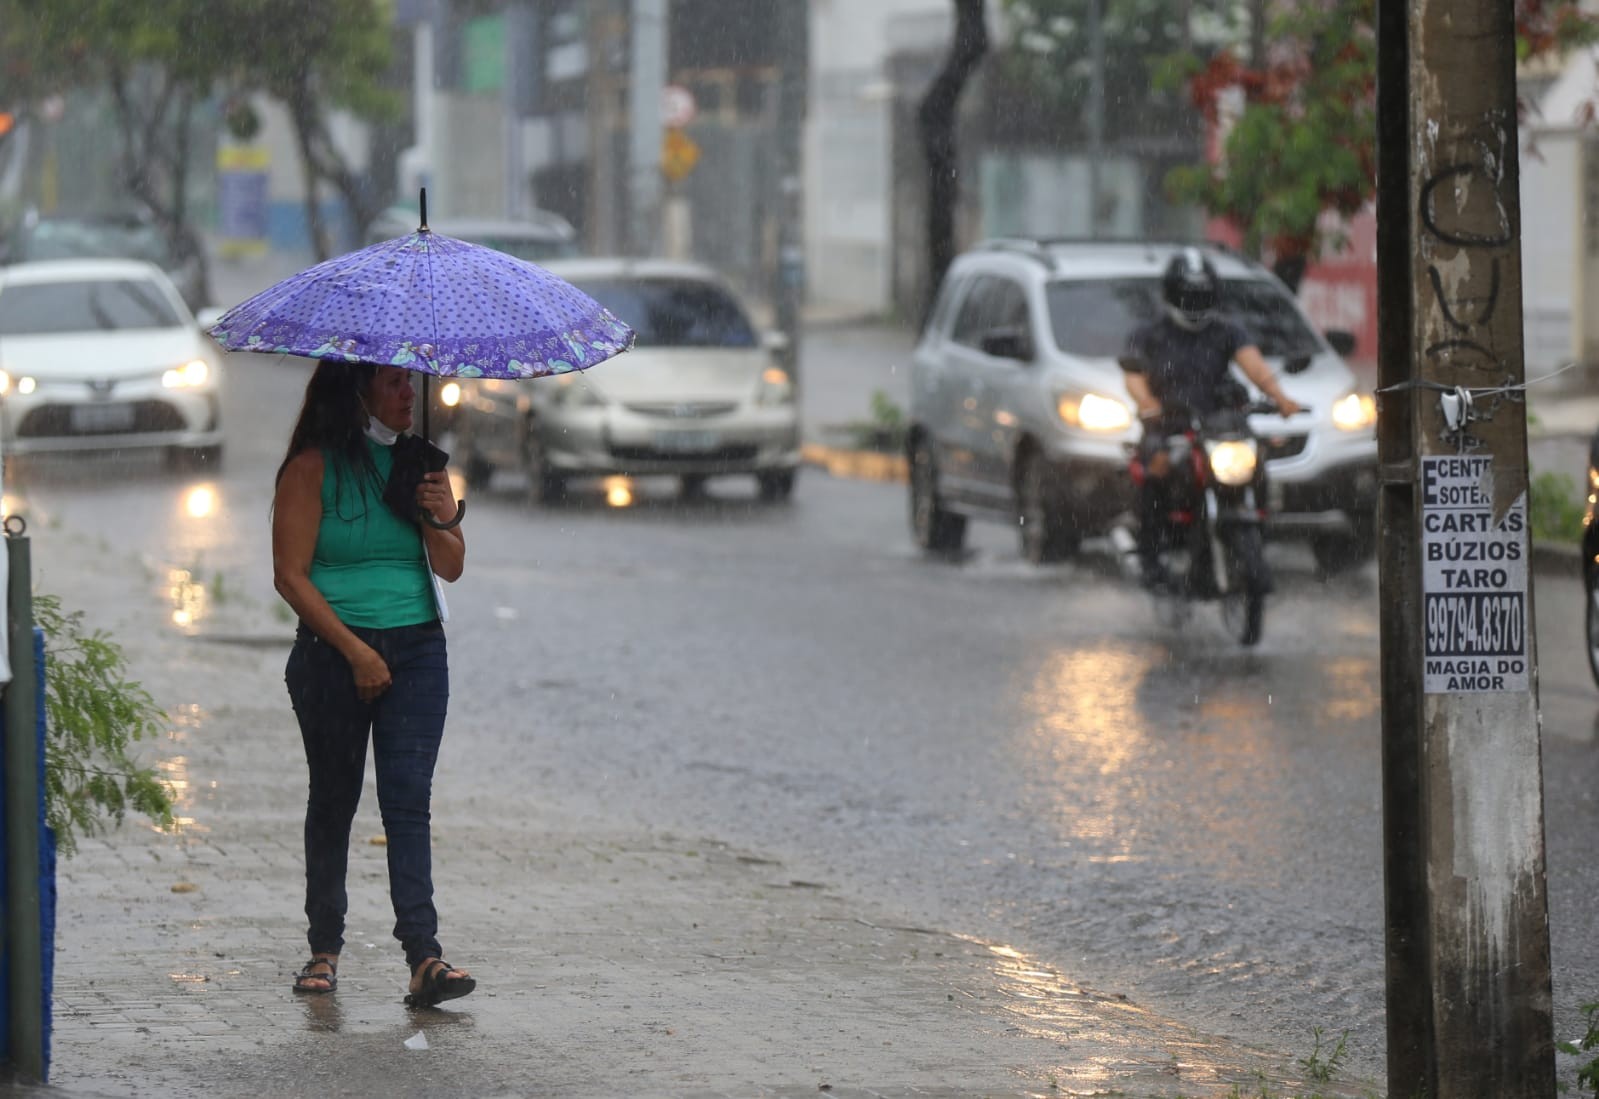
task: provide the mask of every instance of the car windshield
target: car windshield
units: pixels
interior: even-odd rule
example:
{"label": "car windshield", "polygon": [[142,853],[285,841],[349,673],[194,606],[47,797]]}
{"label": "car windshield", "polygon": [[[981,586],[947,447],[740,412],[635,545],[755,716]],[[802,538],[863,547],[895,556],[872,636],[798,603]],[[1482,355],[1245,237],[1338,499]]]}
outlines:
{"label": "car windshield", "polygon": [[180,319],[154,282],[137,279],[108,279],[15,284],[0,289],[0,336],[44,335],[76,332],[165,328],[180,326]]}
{"label": "car windshield", "polygon": [[22,238],[18,259],[37,260],[84,258],[130,258],[143,260],[168,267],[168,252],[164,238],[154,226],[137,222],[93,219],[56,219],[46,218],[31,227]]}
{"label": "car windshield", "polygon": [[[1132,330],[1155,319],[1160,305],[1160,281],[1155,278],[1055,281],[1048,285],[1047,298],[1054,339],[1060,350],[1087,357],[1116,357],[1123,353]],[[1300,316],[1292,301],[1273,284],[1262,280],[1222,280],[1220,297],[1222,314],[1240,326],[1267,357],[1316,354],[1321,343]]]}
{"label": "car windshield", "polygon": [[578,286],[618,318],[634,328],[640,346],[737,348],[754,347],[757,343],[755,332],[738,304],[729,295],[714,285],[690,279],[619,279],[575,280]]}

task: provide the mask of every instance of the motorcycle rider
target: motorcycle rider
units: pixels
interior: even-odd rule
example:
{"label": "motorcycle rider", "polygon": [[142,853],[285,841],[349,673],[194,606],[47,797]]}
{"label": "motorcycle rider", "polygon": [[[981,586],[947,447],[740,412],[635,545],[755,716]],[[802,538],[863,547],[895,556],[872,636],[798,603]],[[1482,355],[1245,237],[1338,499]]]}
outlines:
{"label": "motorcycle rider", "polygon": [[1160,533],[1170,494],[1171,460],[1165,446],[1166,437],[1186,430],[1188,423],[1164,412],[1167,401],[1202,415],[1239,404],[1240,389],[1229,370],[1235,360],[1246,375],[1287,417],[1303,408],[1285,394],[1261,353],[1241,327],[1218,314],[1220,280],[1212,263],[1195,247],[1179,249],[1167,265],[1162,280],[1163,313],[1130,335],[1126,353],[1121,359],[1127,391],[1137,405],[1143,432],[1138,454],[1144,475],[1136,480],[1137,550],[1142,580],[1150,588],[1166,587],[1170,583],[1161,556]]}

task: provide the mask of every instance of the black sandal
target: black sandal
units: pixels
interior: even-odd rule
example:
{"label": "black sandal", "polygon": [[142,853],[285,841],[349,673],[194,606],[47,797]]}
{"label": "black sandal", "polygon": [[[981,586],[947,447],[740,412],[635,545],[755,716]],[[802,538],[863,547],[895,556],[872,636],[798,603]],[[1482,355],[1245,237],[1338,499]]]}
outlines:
{"label": "black sandal", "polygon": [[[337,958],[329,958],[313,956],[295,977],[293,987],[295,993],[310,994],[325,994],[335,992],[337,985]],[[308,981],[325,981],[327,987],[313,987],[307,984]],[[330,972],[322,973],[313,971],[316,966],[327,966]]]}
{"label": "black sandal", "polygon": [[464,975],[450,976],[457,971],[441,958],[431,957],[412,968],[413,978],[419,971],[423,971],[420,990],[406,995],[404,1003],[411,1007],[432,1007],[443,1001],[462,997],[475,990],[476,982],[472,977]]}

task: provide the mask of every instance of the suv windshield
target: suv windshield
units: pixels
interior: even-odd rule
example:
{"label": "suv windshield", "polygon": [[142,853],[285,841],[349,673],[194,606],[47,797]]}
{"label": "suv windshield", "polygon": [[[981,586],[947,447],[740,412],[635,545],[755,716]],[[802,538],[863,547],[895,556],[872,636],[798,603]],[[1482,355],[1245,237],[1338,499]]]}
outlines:
{"label": "suv windshield", "polygon": [[[1062,351],[1087,357],[1116,357],[1123,353],[1132,330],[1157,318],[1160,305],[1160,281],[1155,278],[1055,281],[1047,286],[1047,299],[1054,340]],[[1272,283],[1260,280],[1222,280],[1220,297],[1221,313],[1242,328],[1265,356],[1274,357],[1314,354],[1320,351],[1321,343],[1305,323],[1291,301]]]}
{"label": "suv windshield", "polygon": [[757,346],[756,334],[739,306],[728,294],[711,284],[691,280],[619,279],[573,281],[619,319],[634,328],[640,346],[745,348]]}
{"label": "suv windshield", "polygon": [[180,320],[156,285],[146,280],[122,279],[66,282],[26,283],[0,288],[0,335],[18,336],[129,329],[167,328],[180,326]]}

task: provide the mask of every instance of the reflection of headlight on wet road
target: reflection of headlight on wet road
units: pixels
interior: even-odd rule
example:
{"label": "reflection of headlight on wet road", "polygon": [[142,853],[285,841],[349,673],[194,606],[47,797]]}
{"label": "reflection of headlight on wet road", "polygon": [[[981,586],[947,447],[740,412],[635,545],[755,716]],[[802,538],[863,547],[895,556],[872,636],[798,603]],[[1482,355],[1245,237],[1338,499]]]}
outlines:
{"label": "reflection of headlight on wet road", "polygon": [[445,384],[440,391],[440,401],[443,406],[452,408],[457,406],[461,401],[462,391],[460,384],[452,381]]}
{"label": "reflection of headlight on wet road", "polygon": [[633,494],[630,481],[624,477],[610,477],[605,480],[604,485],[607,504],[615,508],[625,508],[633,504]]}
{"label": "reflection of headlight on wet road", "polygon": [[215,512],[217,499],[214,489],[209,486],[202,485],[191,489],[186,495],[184,503],[184,511],[190,518],[202,519],[211,517]]}

